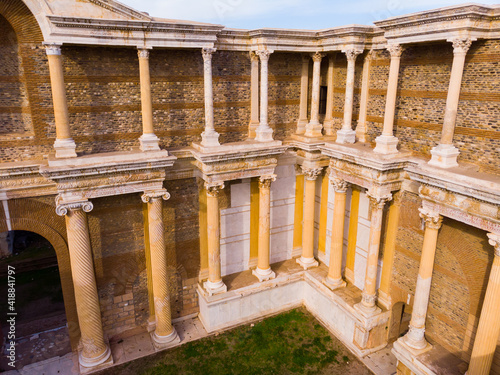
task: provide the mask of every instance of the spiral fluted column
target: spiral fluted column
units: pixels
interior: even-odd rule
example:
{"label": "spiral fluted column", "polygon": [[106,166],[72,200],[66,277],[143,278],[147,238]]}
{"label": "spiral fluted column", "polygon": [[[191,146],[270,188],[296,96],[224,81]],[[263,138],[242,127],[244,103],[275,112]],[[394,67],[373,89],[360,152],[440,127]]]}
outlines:
{"label": "spiral fluted column", "polygon": [[148,219],[153,289],[156,327],[152,337],[155,345],[162,348],[168,346],[178,340],[177,333],[172,325],[169,288],[169,282],[167,268],[166,250],[165,246],[163,216],[163,200],[170,199],[170,195],[165,189],[160,191],[146,192],[142,195],[142,201],[148,205]]}
{"label": "spiral fluted column", "polygon": [[58,204],[55,212],[61,216],[65,216],[71,267],[79,325],[80,326],[82,350],[79,354],[79,364],[86,368],[91,368],[108,362],[112,363],[111,352],[109,347],[104,338],[99,300],[93,262],[93,258],[86,214],[93,209],[92,203],[88,201]]}

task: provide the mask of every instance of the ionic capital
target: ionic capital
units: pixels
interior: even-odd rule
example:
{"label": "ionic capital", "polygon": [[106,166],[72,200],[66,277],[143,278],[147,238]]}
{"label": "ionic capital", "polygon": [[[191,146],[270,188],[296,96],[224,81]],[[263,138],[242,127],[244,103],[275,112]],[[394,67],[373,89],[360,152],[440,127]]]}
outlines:
{"label": "ionic capital", "polygon": [[387,44],[386,48],[389,52],[391,56],[391,58],[400,58],[402,54],[403,50],[402,46],[398,44]]}
{"label": "ionic capital", "polygon": [[265,189],[270,189],[271,183],[275,181],[276,181],[277,176],[274,174],[270,175],[260,176],[259,179],[259,187],[260,189],[267,188]]}
{"label": "ionic capital", "polygon": [[138,51],[138,57],[144,59],[148,59],[150,54],[149,49],[143,48],[139,48]]}
{"label": "ionic capital", "polygon": [[274,52],[270,50],[259,50],[254,52],[258,55],[261,61],[268,61],[270,57],[270,55]]}
{"label": "ionic capital", "polygon": [[471,45],[472,41],[470,38],[456,38],[450,41],[452,42],[454,49],[454,54],[466,54],[468,51]]}
{"label": "ionic capital", "polygon": [[346,193],[347,190],[349,186],[349,183],[348,183],[344,180],[337,178],[330,178],[330,183],[331,183],[333,187],[335,192],[340,193]]}
{"label": "ionic capital", "polygon": [[170,193],[168,193],[166,189],[162,189],[157,191],[145,192],[141,197],[141,198],[144,203],[148,203],[152,200],[155,199],[162,198],[167,201],[170,197]]}
{"label": "ionic capital", "polygon": [[312,54],[311,55],[311,56],[314,62],[321,62],[321,60],[327,55],[324,53],[316,52]]}
{"label": "ionic capital", "polygon": [[224,182],[213,182],[211,183],[205,182],[205,188],[207,192],[208,195],[212,197],[218,197],[223,189],[224,189]]}
{"label": "ionic capital", "polygon": [[370,205],[372,209],[383,209],[385,204],[390,201],[392,200],[392,194],[390,193],[383,195],[379,195],[374,193],[369,190],[367,193],[367,195],[370,201]]}
{"label": "ionic capital", "polygon": [[419,212],[420,212],[419,216],[425,221],[425,224],[426,228],[438,230],[441,227],[443,218],[439,213],[430,210],[425,208],[419,208]]}
{"label": "ionic capital", "polygon": [[496,256],[500,257],[500,234],[492,233],[487,233],[488,239],[489,244],[494,247]]}
{"label": "ionic capital", "polygon": [[259,57],[256,53],[255,51],[250,51],[249,54],[250,56],[250,60],[254,62],[258,62],[259,61]]}
{"label": "ionic capital", "polygon": [[363,52],[362,50],[350,49],[343,51],[346,55],[348,61],[353,62],[356,60],[357,56]]}
{"label": "ionic capital", "polygon": [[302,171],[307,181],[308,180],[313,181],[317,179],[317,178],[321,173],[323,168],[314,168],[306,167],[302,166]]}
{"label": "ionic capital", "polygon": [[61,44],[53,43],[48,43],[43,45],[45,45],[46,54],[49,55],[61,55]]}
{"label": "ionic capital", "polygon": [[216,49],[214,48],[203,48],[202,50],[202,54],[204,61],[211,61],[212,57],[212,56],[216,51]]}
{"label": "ionic capital", "polygon": [[82,210],[87,213],[93,210],[93,206],[92,202],[88,201],[84,201],[64,203],[59,203],[60,198],[56,198],[56,214],[60,216],[66,216],[70,210],[71,211]]}

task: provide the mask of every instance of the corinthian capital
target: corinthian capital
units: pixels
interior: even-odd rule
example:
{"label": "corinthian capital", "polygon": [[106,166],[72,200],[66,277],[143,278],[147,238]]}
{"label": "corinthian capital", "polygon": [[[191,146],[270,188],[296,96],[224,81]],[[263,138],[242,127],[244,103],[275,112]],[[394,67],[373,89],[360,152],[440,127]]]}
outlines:
{"label": "corinthian capital", "polygon": [[48,55],[61,55],[61,44],[53,43],[46,43],[48,44],[44,44],[45,46],[47,56]]}
{"label": "corinthian capital", "polygon": [[452,42],[454,49],[454,54],[466,54],[469,49],[471,45],[472,41],[470,38],[456,38],[452,40]]}
{"label": "corinthian capital", "polygon": [[438,229],[441,227],[443,218],[442,217],[439,213],[430,210],[425,208],[419,208],[419,212],[420,212],[419,216],[425,221],[425,224],[426,228],[439,230]]}
{"label": "corinthian capital", "polygon": [[216,52],[216,49],[214,48],[203,48],[202,51],[202,53],[204,61],[209,61],[212,59],[212,55]]}
{"label": "corinthian capital", "polygon": [[346,55],[348,61],[354,62],[356,60],[357,56],[363,52],[362,50],[350,49],[346,49],[348,50],[343,51]]}
{"label": "corinthian capital", "polygon": [[218,197],[224,187],[224,182],[214,182],[210,183],[206,182],[205,184],[205,188],[207,192],[208,195],[214,197]]}
{"label": "corinthian capital", "polygon": [[327,55],[324,53],[316,52],[312,54],[311,55],[311,56],[314,62],[321,62],[321,60]]}
{"label": "corinthian capital", "polygon": [[165,188],[157,191],[146,192],[145,191],[141,198],[144,203],[148,203],[153,199],[163,198],[164,200],[168,200],[170,197],[170,195]]}
{"label": "corinthian capital", "polygon": [[260,60],[263,61],[268,61],[270,56],[273,52],[274,51],[268,50],[259,50],[254,52],[257,54],[255,55],[259,56]]}
{"label": "corinthian capital", "polygon": [[314,181],[321,173],[323,168],[314,168],[306,167],[302,166],[302,171],[306,179],[306,180],[310,180]]}
{"label": "corinthian capital", "polygon": [[392,194],[390,193],[384,195],[380,195],[369,190],[367,193],[367,195],[370,201],[370,205],[372,209],[383,209],[385,204],[390,201],[392,200]]}
{"label": "corinthian capital", "polygon": [[402,54],[403,50],[402,46],[398,44],[388,44],[386,47],[386,48],[389,52],[391,56],[391,58],[400,58]]}
{"label": "corinthian capital", "polygon": [[56,214],[60,216],[64,216],[68,214],[69,210],[70,211],[82,210],[87,213],[93,210],[93,206],[92,202],[88,201],[71,202],[65,203],[60,203],[60,197],[56,197]]}
{"label": "corinthian capital", "polygon": [[251,61],[255,61],[257,62],[259,61],[259,57],[256,53],[255,51],[250,51],[250,53],[249,53]]}
{"label": "corinthian capital", "polygon": [[487,235],[489,244],[494,247],[496,256],[500,257],[500,234],[492,233],[488,233]]}
{"label": "corinthian capital", "polygon": [[259,181],[259,187],[260,189],[264,188],[269,189],[271,185],[272,182],[276,181],[277,176],[274,174],[270,175],[260,176]]}
{"label": "corinthian capital", "polygon": [[348,183],[344,180],[337,178],[330,178],[330,183],[331,183],[333,187],[335,192],[340,193],[346,193],[347,190],[349,186],[349,183]]}
{"label": "corinthian capital", "polygon": [[139,48],[138,51],[138,56],[139,58],[148,59],[149,57],[149,49],[143,48]]}

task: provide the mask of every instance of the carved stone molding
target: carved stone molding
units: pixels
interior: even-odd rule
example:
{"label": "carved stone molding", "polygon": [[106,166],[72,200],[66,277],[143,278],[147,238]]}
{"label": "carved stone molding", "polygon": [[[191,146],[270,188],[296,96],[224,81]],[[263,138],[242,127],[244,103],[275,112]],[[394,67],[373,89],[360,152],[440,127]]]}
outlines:
{"label": "carved stone molding", "polygon": [[202,54],[204,61],[207,61],[212,59],[212,55],[216,52],[216,49],[214,48],[203,48],[202,50]]}
{"label": "carved stone molding", "polygon": [[311,55],[311,56],[314,62],[321,62],[321,60],[327,55],[324,53],[316,52],[312,54]]}
{"label": "carved stone molding", "polygon": [[388,44],[386,48],[389,52],[391,56],[391,58],[400,58],[403,52],[403,48],[401,45],[397,44]]}
{"label": "carved stone molding", "polygon": [[93,210],[93,206],[92,202],[88,201],[84,201],[65,203],[60,203],[60,196],[56,197],[56,214],[60,216],[64,216],[68,214],[69,211],[82,210],[87,213]]}
{"label": "carved stone molding", "polygon": [[205,185],[205,189],[207,190],[207,194],[212,197],[218,197],[223,189],[224,189],[224,182],[216,182],[210,183],[206,182]]}
{"label": "carved stone molding", "polygon": [[331,183],[333,187],[335,192],[340,193],[346,193],[347,190],[349,186],[349,183],[342,179],[336,178],[330,178],[330,183]]}
{"label": "carved stone molding", "polygon": [[439,230],[441,226],[443,218],[439,213],[430,210],[425,208],[419,208],[419,212],[420,212],[419,216],[425,221],[426,228]]}
{"label": "carved stone molding", "polygon": [[269,60],[270,56],[273,52],[274,51],[268,50],[258,50],[260,51],[255,51],[255,54],[259,57],[261,61],[265,61]]}
{"label": "carved stone molding", "polygon": [[473,41],[469,38],[456,38],[452,40],[452,42],[454,49],[454,54],[466,54],[468,51]]}
{"label": "carved stone molding", "polygon": [[343,51],[346,55],[348,61],[355,61],[358,55],[362,53],[364,51],[360,50],[353,49],[350,49]]}
{"label": "carved stone molding", "polygon": [[166,190],[167,189],[164,189],[155,191],[148,192],[144,192],[144,193],[141,197],[142,201],[145,203],[149,203],[152,199],[163,198],[164,200],[168,200],[171,196]]}
{"label": "carved stone molding", "polygon": [[386,203],[392,200],[392,194],[390,193],[380,196],[368,190],[367,195],[370,201],[370,206],[372,209],[383,209]]}
{"label": "carved stone molding", "polygon": [[324,168],[311,168],[302,166],[302,171],[306,179],[307,180],[315,181],[317,178],[321,173],[323,169]]}
{"label": "carved stone molding", "polygon": [[492,233],[487,233],[488,239],[489,244],[494,247],[496,256],[500,257],[500,234]]}
{"label": "carved stone molding", "polygon": [[276,181],[277,176],[275,174],[271,175],[259,176],[259,187],[260,189],[267,188],[265,189],[270,189],[271,183],[275,181]]}

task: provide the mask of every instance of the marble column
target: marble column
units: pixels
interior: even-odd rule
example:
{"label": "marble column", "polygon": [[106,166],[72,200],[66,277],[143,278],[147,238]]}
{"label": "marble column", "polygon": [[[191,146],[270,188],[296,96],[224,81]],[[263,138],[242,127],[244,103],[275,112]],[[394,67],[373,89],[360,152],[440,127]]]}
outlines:
{"label": "marble column", "polygon": [[268,175],[259,177],[259,220],[258,243],[258,259],[257,268],[251,272],[259,279],[260,283],[261,282],[275,278],[275,273],[271,270],[270,263],[270,191],[271,183],[276,180],[276,175]]}
{"label": "marble column", "polygon": [[307,55],[302,55],[301,83],[300,100],[299,115],[299,119],[297,125],[296,134],[304,134],[308,123],[308,112],[307,114],[308,106],[308,95],[309,85],[308,81],[309,77],[309,65],[310,57]]}
{"label": "marble column", "polygon": [[376,291],[376,287],[378,266],[378,262],[381,234],[383,214],[385,203],[392,199],[392,194],[381,195],[368,191],[367,195],[370,200],[371,218],[368,251],[366,269],[364,288],[362,294],[362,301],[354,306],[365,316],[371,316],[380,312],[380,308],[376,304],[377,298]]}
{"label": "marble column", "polygon": [[334,53],[328,55],[328,61],[327,84],[326,113],[324,123],[323,122],[324,133],[326,136],[330,136],[334,135],[333,126],[334,122],[333,117],[333,109],[334,87],[334,66],[336,54]]}
{"label": "marble column", "polygon": [[355,69],[355,62],[358,55],[363,52],[360,50],[350,49],[342,52],[346,53],[347,61],[347,69],[346,86],[345,95],[344,116],[342,128],[337,131],[337,136],[336,143],[344,144],[349,143],[355,143],[355,136],[356,132],[352,129],[352,117],[353,107],[354,91]]}
{"label": "marble column", "polygon": [[251,114],[250,118],[248,138],[250,139],[254,139],[256,135],[256,130],[259,125],[259,56],[253,51],[250,52],[251,68]]}
{"label": "marble column", "polygon": [[314,168],[302,167],[305,179],[305,189],[303,222],[302,253],[301,257],[297,259],[297,263],[301,265],[305,269],[318,266],[318,262],[314,259],[314,228],[315,206],[315,185],[317,177],[321,174],[323,168]]}
{"label": "marble column", "polygon": [[163,200],[169,200],[170,194],[165,190],[150,192],[145,192],[141,197],[143,202],[148,204],[148,223],[152,273],[153,295],[154,299],[156,327],[151,336],[156,347],[159,348],[164,348],[180,341],[172,324],[169,288],[169,278],[167,270],[167,261],[164,234],[163,211]]}
{"label": "marble column", "polygon": [[306,127],[305,136],[310,137],[322,137],[322,126],[319,121],[319,112],[320,90],[320,82],[321,64],[322,58],[327,55],[317,52],[311,55],[313,60],[313,78],[312,87],[311,110],[310,120]]}
{"label": "marble column", "polygon": [[224,187],[224,182],[216,182],[214,183],[205,183],[205,187],[207,192],[207,226],[208,248],[208,271],[209,275],[208,279],[204,284],[205,289],[210,295],[227,292],[227,286],[222,282],[221,271],[220,246],[220,216],[218,199],[221,192]]}
{"label": "marble column", "polygon": [[403,339],[404,343],[410,347],[417,350],[421,350],[426,348],[428,344],[424,337],[426,320],[430,294],[432,277],[438,234],[442,222],[442,218],[438,213],[427,210],[423,208],[419,208],[420,216],[425,222],[425,230],[424,239],[416,288],[412,314],[409,330]]}
{"label": "marble column", "polygon": [[65,216],[71,267],[79,325],[81,334],[81,350],[79,354],[79,364],[85,368],[92,368],[105,364],[112,364],[113,360],[110,349],[104,338],[98,292],[96,282],[90,238],[86,213],[90,212],[93,208],[93,204],[87,200],[82,202],[63,203],[57,202],[56,213],[60,216]]}
{"label": "marble column", "polygon": [[149,50],[145,48],[139,48],[138,53],[140,77],[141,102],[142,110],[143,134],[139,139],[140,143],[140,147],[142,151],[152,151],[159,150],[159,138],[154,134],[153,125],[153,113],[151,93],[150,71],[149,64]]}
{"label": "marble column", "polygon": [[332,233],[328,276],[325,278],[324,282],[331,290],[346,286],[346,284],[341,275],[342,268],[343,244],[344,234],[345,212],[346,204],[346,194],[348,186],[348,182],[334,177],[331,181],[335,192]]}
{"label": "marble column", "polygon": [[270,56],[273,51],[267,50],[262,50],[254,52],[259,56],[261,63],[261,86],[260,109],[260,123],[256,131],[256,135],[255,140],[262,142],[269,142],[274,140],[272,136],[273,132],[268,123],[268,64]]}
{"label": "marble column", "polygon": [[370,73],[371,63],[373,59],[373,49],[367,53],[363,63],[362,81],[359,116],[357,125],[356,130],[356,137],[359,142],[366,143],[367,141],[366,133],[367,131],[366,123],[367,117],[367,109],[369,90],[369,79]]}
{"label": "marble column", "polygon": [[458,38],[452,40],[454,49],[454,55],[447,98],[441,139],[440,144],[431,150],[432,157],[429,164],[444,168],[458,166],[457,159],[459,152],[457,148],[453,146],[453,139],[455,128],[463,73],[466,55],[472,43],[471,39],[467,38]]}
{"label": "marble column", "polygon": [[400,61],[403,49],[399,44],[388,44],[387,49],[390,53],[391,57],[390,68],[387,91],[385,113],[384,118],[383,131],[381,135],[375,139],[376,145],[374,152],[384,154],[398,153],[397,147],[398,139],[393,134],[396,103]]}
{"label": "marble column", "polygon": [[45,44],[48,60],[54,110],[56,133],[56,139],[54,143],[55,154],[56,158],[67,158],[76,157],[76,145],[70,134],[69,117],[68,108],[64,78],[61,51],[61,46],[56,44]]}
{"label": "marble column", "polygon": [[202,48],[202,54],[204,62],[204,93],[205,115],[205,127],[202,137],[201,145],[205,147],[215,147],[220,145],[219,140],[219,134],[215,131],[214,122],[213,88],[212,75],[212,57],[216,50],[215,48]]}
{"label": "marble column", "polygon": [[489,375],[500,334],[500,320],[498,315],[500,310],[500,233],[488,233],[489,244],[494,247],[495,254],[489,277],[488,284],[482,308],[470,362],[467,375]]}

